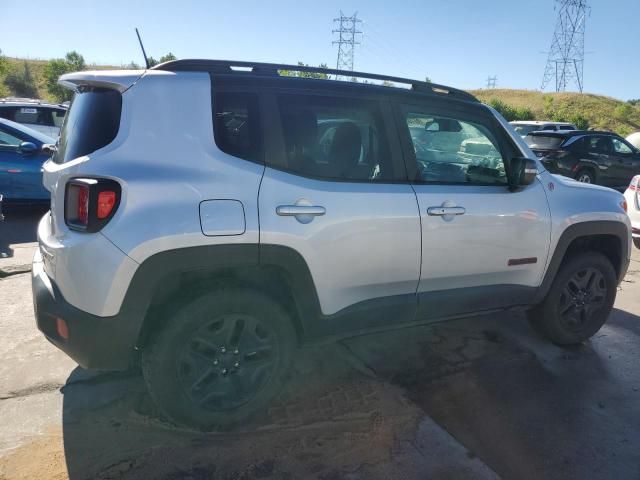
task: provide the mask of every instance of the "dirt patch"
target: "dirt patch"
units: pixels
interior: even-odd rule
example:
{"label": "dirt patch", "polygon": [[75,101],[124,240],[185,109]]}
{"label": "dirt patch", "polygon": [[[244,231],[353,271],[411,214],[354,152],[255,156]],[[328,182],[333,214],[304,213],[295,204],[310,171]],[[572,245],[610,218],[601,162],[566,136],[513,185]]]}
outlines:
{"label": "dirt patch", "polygon": [[62,430],[51,430],[41,437],[16,449],[9,454],[0,458],[0,480],[28,480],[37,479],[64,480],[68,478],[62,438]]}

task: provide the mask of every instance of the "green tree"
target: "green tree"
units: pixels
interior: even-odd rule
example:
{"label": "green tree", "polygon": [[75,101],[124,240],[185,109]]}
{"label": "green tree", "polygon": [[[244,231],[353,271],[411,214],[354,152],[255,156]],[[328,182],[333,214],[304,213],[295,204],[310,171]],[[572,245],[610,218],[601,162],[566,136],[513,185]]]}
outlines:
{"label": "green tree", "polygon": [[[2,52],[0,49],[0,79],[3,79],[6,73],[9,71],[9,65],[6,59],[2,54]],[[6,96],[8,91],[4,84],[3,80],[0,83],[0,97]]]}
{"label": "green tree", "polygon": [[11,69],[4,79],[4,84],[12,95],[20,97],[37,98],[38,96],[38,91],[30,68],[26,60],[23,64],[22,68],[18,67]]}
{"label": "green tree", "polygon": [[148,57],[148,61],[149,67],[152,67],[161,63],[167,62],[168,61],[177,60],[176,56],[170,52],[165,55],[161,56],[159,60],[157,60],[153,57],[152,56]]}
{"label": "green tree", "polygon": [[[328,79],[329,75],[325,73],[317,72],[304,72],[293,70],[280,70],[278,71],[281,76],[287,76],[303,78]],[[309,65],[302,62],[298,61],[298,66],[304,67],[308,67]],[[327,64],[321,63],[318,68],[328,69]]]}
{"label": "green tree", "polygon": [[86,64],[84,58],[77,51],[73,51],[67,53],[64,59],[54,59],[49,61],[45,66],[43,70],[43,74],[46,88],[49,94],[57,100],[61,102],[71,100],[73,92],[59,85],[58,80],[61,75],[72,72],[81,71],[86,69]]}

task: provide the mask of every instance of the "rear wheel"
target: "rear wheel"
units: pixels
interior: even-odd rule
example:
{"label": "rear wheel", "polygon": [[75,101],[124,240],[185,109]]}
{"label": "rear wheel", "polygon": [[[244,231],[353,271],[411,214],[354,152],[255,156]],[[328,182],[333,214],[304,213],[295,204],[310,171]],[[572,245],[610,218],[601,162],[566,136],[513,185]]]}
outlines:
{"label": "rear wheel", "polygon": [[635,237],[633,238],[633,242],[635,246],[635,247],[640,249],[640,237]]}
{"label": "rear wheel", "polygon": [[590,184],[595,183],[595,176],[591,170],[586,169],[582,169],[577,173],[576,178],[577,181],[583,183],[588,183]]}
{"label": "rear wheel", "polygon": [[538,331],[555,343],[561,345],[578,344],[593,336],[604,324],[612,310],[617,288],[617,277],[609,260],[600,253],[590,252],[569,259],[562,265],[543,303],[529,313],[529,318]]}
{"label": "rear wheel", "polygon": [[225,429],[247,420],[266,406],[281,389],[288,371],[296,335],[289,317],[279,305],[261,293],[234,289],[221,291],[201,297],[183,307],[151,346],[143,351],[142,364],[145,380],[152,398],[164,414],[177,423],[202,430]]}

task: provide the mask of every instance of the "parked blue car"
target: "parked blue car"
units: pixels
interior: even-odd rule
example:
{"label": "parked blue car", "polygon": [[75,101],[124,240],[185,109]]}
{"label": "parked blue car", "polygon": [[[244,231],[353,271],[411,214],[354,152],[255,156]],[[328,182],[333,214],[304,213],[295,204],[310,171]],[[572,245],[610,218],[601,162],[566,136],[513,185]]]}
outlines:
{"label": "parked blue car", "polygon": [[0,193],[6,206],[11,203],[36,203],[49,201],[51,193],[44,188],[42,180],[42,165],[51,155],[51,148],[42,146],[55,144],[55,140],[50,137],[30,128],[12,121],[0,118]]}

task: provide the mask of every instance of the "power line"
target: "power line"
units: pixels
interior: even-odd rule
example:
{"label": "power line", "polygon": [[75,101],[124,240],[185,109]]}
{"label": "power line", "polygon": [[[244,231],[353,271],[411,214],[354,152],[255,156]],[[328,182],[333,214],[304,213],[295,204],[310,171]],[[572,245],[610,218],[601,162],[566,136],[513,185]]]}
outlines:
{"label": "power line", "polygon": [[357,30],[357,24],[363,22],[357,16],[357,11],[351,16],[345,16],[340,10],[340,17],[334,19],[333,22],[338,24],[338,28],[331,31],[334,35],[338,33],[338,39],[333,41],[332,44],[338,44],[338,49],[336,67],[339,70],[345,70],[354,71],[354,47],[361,43],[356,41],[356,35],[361,34],[362,31]]}
{"label": "power line", "polygon": [[575,82],[579,91],[583,92],[584,50],[584,42],[586,18],[591,11],[586,0],[555,0],[558,7],[558,15],[545,70],[541,86],[542,91],[546,88],[553,78],[555,78],[555,92],[565,91],[569,83]]}
{"label": "power line", "polygon": [[487,79],[487,84],[486,88],[489,89],[495,89],[497,85],[497,76],[495,75],[493,76],[488,76]]}

